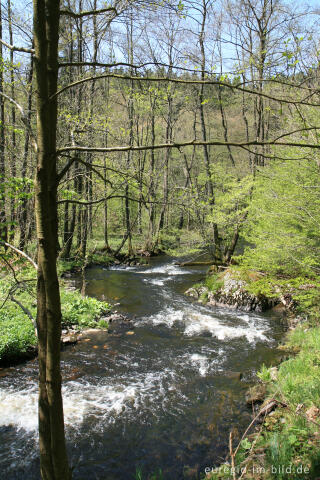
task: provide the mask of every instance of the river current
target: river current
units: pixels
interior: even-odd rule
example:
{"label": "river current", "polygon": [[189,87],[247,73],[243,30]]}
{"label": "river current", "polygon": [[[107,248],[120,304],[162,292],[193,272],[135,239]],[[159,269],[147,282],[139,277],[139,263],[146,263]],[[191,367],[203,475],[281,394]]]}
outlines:
{"label": "river current", "polygon": [[[258,368],[264,363],[269,364],[276,355],[276,347],[283,333],[283,327],[278,317],[202,306],[183,295],[185,290],[204,276],[204,270],[198,267],[180,268],[168,257],[152,258],[150,266],[136,267],[89,268],[86,274],[86,294],[118,304],[117,310],[130,316],[134,324],[133,334],[126,332],[111,335],[102,331],[92,332],[76,345],[65,350],[62,355],[64,409],[69,455],[76,480],[127,480],[135,478],[136,469],[142,471],[144,480],[161,468],[164,480],[196,479],[201,477],[206,467],[212,467],[223,461],[227,448],[229,431],[234,426],[240,435],[250,420],[252,414],[245,405],[244,393]],[[37,449],[37,362],[35,360],[1,372],[0,387],[0,479],[39,480],[39,463]],[[236,371],[243,374],[241,381]]]}

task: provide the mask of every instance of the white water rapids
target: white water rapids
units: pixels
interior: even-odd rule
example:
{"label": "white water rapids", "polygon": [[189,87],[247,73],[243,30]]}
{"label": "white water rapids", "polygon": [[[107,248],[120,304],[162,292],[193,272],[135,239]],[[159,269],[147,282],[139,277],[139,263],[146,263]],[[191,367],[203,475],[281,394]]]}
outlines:
{"label": "white water rapids", "polygon": [[[215,417],[215,402],[228,402],[229,418],[241,402],[233,399],[243,387],[225,378],[225,372],[245,368],[249,376],[276,343],[273,324],[269,317],[219,309],[213,310],[190,301],[180,294],[203,274],[196,270],[181,268],[171,262],[150,267],[113,267],[107,270],[100,268],[88,270],[88,293],[106,298],[118,298],[125,311],[134,311],[134,335],[108,335],[104,333],[89,334],[87,339],[63,353],[62,357],[65,382],[63,386],[64,410],[67,437],[73,452],[73,457],[84,459],[85,466],[75,470],[75,479],[127,479],[147,453],[151,471],[158,464],[155,438],[160,439],[161,464],[167,465],[167,479],[178,480],[181,466],[186,462],[191,447],[184,444],[195,436],[193,449],[197,451],[197,443],[208,423],[223,429],[227,419]],[[25,480],[38,480],[37,448],[37,362],[28,362],[0,379],[0,469],[6,476],[6,480],[19,479],[23,468]],[[224,446],[211,431],[204,434],[217,452]],[[106,461],[106,453],[120,459],[117,465]],[[204,454],[200,449],[195,461],[200,462]],[[193,419],[199,418],[200,424],[196,426]],[[177,461],[178,452],[182,459]]]}

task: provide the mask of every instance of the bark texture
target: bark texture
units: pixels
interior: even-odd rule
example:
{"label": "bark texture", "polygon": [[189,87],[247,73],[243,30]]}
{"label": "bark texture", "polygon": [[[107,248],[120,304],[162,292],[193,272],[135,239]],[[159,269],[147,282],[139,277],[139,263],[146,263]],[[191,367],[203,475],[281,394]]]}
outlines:
{"label": "bark texture", "polygon": [[39,347],[39,431],[41,476],[43,480],[65,480],[71,478],[67,457],[64,432],[63,408],[61,390],[60,351],[61,323],[61,312],[59,286],[56,265],[58,247],[57,192],[56,151],[57,112],[57,100],[50,98],[57,89],[58,67],[59,12],[60,0],[34,0],[34,37],[37,104],[37,144],[38,142],[36,181],[35,188],[36,200],[35,207],[38,247],[37,320]]}

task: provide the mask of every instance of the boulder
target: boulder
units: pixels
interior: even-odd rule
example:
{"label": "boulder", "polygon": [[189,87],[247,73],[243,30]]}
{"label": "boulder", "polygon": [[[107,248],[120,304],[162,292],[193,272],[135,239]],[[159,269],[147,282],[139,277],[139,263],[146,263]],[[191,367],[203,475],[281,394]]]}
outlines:
{"label": "boulder", "polygon": [[68,334],[70,335],[63,336],[62,339],[62,343],[66,345],[67,344],[73,344],[77,343],[78,339],[77,335],[73,334]]}
{"label": "boulder", "polygon": [[218,280],[222,283],[221,287],[214,291],[212,291],[204,285],[197,287],[193,287],[187,290],[186,294],[193,298],[200,300],[205,300],[208,305],[219,307],[224,307],[248,311],[262,312],[273,307],[278,302],[274,299],[267,298],[263,295],[254,295],[248,292],[246,288],[248,282],[242,279],[237,272],[228,269],[219,275]]}

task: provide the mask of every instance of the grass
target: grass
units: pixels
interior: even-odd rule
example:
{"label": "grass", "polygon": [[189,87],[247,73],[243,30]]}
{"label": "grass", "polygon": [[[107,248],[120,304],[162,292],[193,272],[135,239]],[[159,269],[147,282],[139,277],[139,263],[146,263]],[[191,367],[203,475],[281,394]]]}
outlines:
{"label": "grass", "polygon": [[223,283],[223,278],[221,278],[221,274],[211,274],[206,277],[204,284],[210,291],[214,293],[221,289],[223,287],[224,281]]}
{"label": "grass", "polygon": [[[265,466],[271,474],[268,478],[275,478],[282,480],[315,479],[320,470],[320,409],[320,359],[320,327],[312,327],[307,329],[305,325],[301,325],[288,335],[286,346],[293,350],[299,350],[299,354],[280,364],[276,380],[272,381],[267,369],[263,367],[259,377],[266,381],[270,397],[275,398],[288,406],[282,408],[278,408],[273,416],[266,419],[264,432],[256,444],[265,451]],[[282,472],[281,465],[287,466],[288,472]],[[272,471],[278,471],[277,476],[272,476]],[[301,472],[303,468],[303,477]]]}
{"label": "grass", "polygon": [[[263,474],[260,478],[267,480],[275,479],[280,480],[310,480],[318,478],[320,470],[320,413],[317,409],[320,405],[320,327],[305,331],[303,327],[299,327],[289,336],[287,346],[293,348],[300,348],[298,355],[284,362],[280,366],[277,379],[272,382],[270,373],[266,367],[261,368],[260,376],[268,385],[269,398],[274,398],[284,403],[286,407],[278,408],[273,415],[266,418],[261,435],[256,435],[256,443],[253,450],[247,458],[246,468],[248,473],[242,478],[255,478],[249,473],[263,468]],[[232,478],[231,475],[221,476],[212,474],[211,479]],[[236,465],[240,465],[244,458],[239,455],[236,461]],[[262,462],[254,452],[263,452]],[[312,418],[312,411],[316,412]]]}

